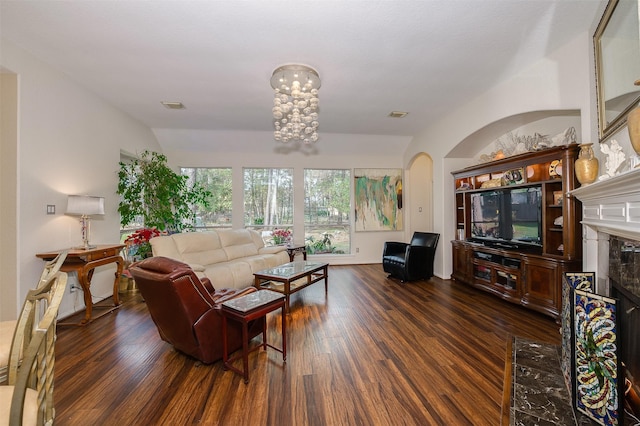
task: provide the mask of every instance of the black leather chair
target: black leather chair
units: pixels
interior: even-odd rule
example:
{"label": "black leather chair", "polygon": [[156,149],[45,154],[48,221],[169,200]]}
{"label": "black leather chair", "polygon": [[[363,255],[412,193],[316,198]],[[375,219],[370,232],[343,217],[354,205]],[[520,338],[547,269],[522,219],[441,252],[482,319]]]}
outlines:
{"label": "black leather chair", "polygon": [[434,233],[415,232],[410,243],[394,242],[386,242],[384,247],[382,263],[384,271],[388,273],[390,277],[394,277],[403,281],[410,281],[422,279],[430,279],[433,275],[433,268],[435,253],[440,234]]}

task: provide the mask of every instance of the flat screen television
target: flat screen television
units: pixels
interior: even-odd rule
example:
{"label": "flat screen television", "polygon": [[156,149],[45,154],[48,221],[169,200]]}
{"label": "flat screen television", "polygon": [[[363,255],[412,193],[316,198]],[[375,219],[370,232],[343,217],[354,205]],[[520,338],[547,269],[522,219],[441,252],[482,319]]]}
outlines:
{"label": "flat screen television", "polygon": [[513,247],[542,246],[542,208],[541,203],[542,197],[540,185],[535,187],[503,188],[495,190],[479,192],[471,194],[471,235],[474,240],[486,243],[495,243]]}

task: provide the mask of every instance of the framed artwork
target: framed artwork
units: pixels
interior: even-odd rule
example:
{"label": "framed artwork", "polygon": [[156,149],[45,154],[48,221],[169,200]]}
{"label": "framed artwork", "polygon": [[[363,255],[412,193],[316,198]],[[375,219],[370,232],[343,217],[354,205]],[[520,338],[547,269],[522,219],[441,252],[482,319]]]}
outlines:
{"label": "framed artwork", "polygon": [[395,231],[403,229],[402,202],[402,169],[354,169],[355,189],[355,231]]}
{"label": "framed artwork", "polygon": [[561,368],[568,391],[573,401],[575,398],[575,391],[572,372],[574,368],[573,362],[574,358],[573,342],[574,338],[573,331],[573,290],[576,289],[595,293],[595,272],[568,272],[563,274],[562,290],[561,329]]}
{"label": "framed artwork", "polygon": [[575,362],[574,373],[575,394],[574,403],[577,410],[583,413],[598,424],[605,425],[615,425],[622,424],[622,417],[625,409],[619,405],[624,402],[624,394],[621,390],[624,378],[620,376],[620,370],[618,352],[619,343],[617,338],[618,330],[618,318],[616,306],[616,300],[585,291],[574,289],[573,305]]}
{"label": "framed artwork", "polygon": [[563,192],[561,191],[553,191],[553,205],[562,205],[563,203]]}

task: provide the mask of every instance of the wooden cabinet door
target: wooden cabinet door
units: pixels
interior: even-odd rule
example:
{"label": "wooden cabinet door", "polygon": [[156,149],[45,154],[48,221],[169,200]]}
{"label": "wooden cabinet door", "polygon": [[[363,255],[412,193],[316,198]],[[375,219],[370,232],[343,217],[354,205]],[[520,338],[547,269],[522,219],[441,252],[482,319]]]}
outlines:
{"label": "wooden cabinet door", "polygon": [[549,261],[542,258],[532,258],[526,257],[524,260],[524,276],[522,290],[522,304],[532,309],[557,317],[560,311],[561,297],[561,291],[560,287],[561,279],[557,262]]}
{"label": "wooden cabinet door", "polygon": [[470,256],[471,252],[468,248],[466,244],[455,241],[452,244],[453,257],[452,272],[452,278],[464,282],[469,282],[470,278],[471,259]]}

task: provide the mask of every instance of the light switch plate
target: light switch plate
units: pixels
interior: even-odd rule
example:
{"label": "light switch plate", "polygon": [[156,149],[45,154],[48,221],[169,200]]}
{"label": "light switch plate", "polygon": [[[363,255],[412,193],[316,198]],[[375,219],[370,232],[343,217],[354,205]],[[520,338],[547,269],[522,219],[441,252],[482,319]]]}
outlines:
{"label": "light switch plate", "polygon": [[47,205],[47,209],[46,211],[47,215],[55,215],[55,205]]}

